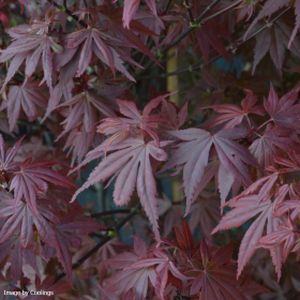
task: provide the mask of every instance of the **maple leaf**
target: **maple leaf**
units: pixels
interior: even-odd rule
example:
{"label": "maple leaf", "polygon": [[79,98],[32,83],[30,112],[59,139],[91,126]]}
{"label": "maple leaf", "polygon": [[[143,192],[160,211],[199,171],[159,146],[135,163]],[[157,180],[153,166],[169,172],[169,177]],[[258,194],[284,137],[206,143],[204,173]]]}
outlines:
{"label": "maple leaf", "polygon": [[76,95],[62,104],[56,107],[59,108],[67,108],[66,119],[61,123],[64,127],[63,131],[58,138],[82,124],[83,128],[85,132],[92,132],[98,120],[97,112],[98,112],[105,116],[113,116],[114,113],[107,105],[96,99],[89,93],[86,91]]}
{"label": "maple leaf", "polygon": [[[154,13],[155,17],[151,16],[152,20],[150,27],[147,23],[144,26],[143,22],[148,15],[142,14],[142,19],[135,18],[130,25],[131,26],[130,31],[128,28],[124,28],[124,24],[122,18],[122,13],[125,11],[120,8],[114,8],[106,6],[101,8],[101,14],[107,23],[110,32],[114,37],[114,41],[118,40],[118,44],[114,42],[114,45],[120,45],[123,47],[118,49],[122,57],[131,64],[137,67],[142,67],[131,59],[126,48],[135,49],[139,51],[147,56],[157,64],[160,65],[159,61],[155,57],[151,50],[145,45],[144,41],[146,37],[150,37],[157,38],[156,29],[152,30],[153,25],[156,26],[163,27],[163,24],[159,17]],[[154,9],[154,0],[144,0],[149,4],[148,7],[153,6]]]}
{"label": "maple leaf", "polygon": [[[278,21],[269,28],[264,30],[256,35],[256,43],[254,51],[254,60],[252,70],[252,74],[254,74],[256,68],[259,63],[265,55],[269,52],[273,63],[279,72],[281,71],[285,56],[285,50],[288,46],[290,31],[289,27],[285,23]],[[299,57],[300,55],[299,49],[300,45],[299,41],[294,41],[290,49],[293,54]]]}
{"label": "maple leaf", "polygon": [[279,99],[279,98],[271,83],[269,94],[268,97],[264,101],[264,106],[266,111],[270,116],[272,121],[277,125],[286,128],[290,129],[299,130],[298,121],[300,117],[300,104],[296,103],[298,95],[300,88],[299,86],[294,87],[292,90],[284,95]]}
{"label": "maple leaf", "polygon": [[[40,239],[46,244],[41,247],[45,248],[50,247],[55,250],[57,256],[62,265],[65,269],[70,281],[71,275],[72,266],[71,262],[70,249],[75,247],[79,247],[81,239],[80,236],[100,228],[101,226],[87,217],[80,215],[81,211],[79,205],[65,215],[55,213],[50,208],[45,199],[40,200],[36,210],[33,210],[29,204],[22,201],[15,201],[10,194],[2,192],[2,198],[0,202],[0,222],[3,221],[0,232],[0,250],[3,243],[15,243],[15,239],[10,238],[17,236],[19,245],[14,246],[15,251],[23,251],[22,249],[28,248],[29,254],[35,242],[34,235],[36,230]],[[23,264],[18,260],[20,268]],[[18,275],[21,269],[18,269]]]}
{"label": "maple leaf", "polygon": [[190,294],[199,297],[200,300],[214,299],[219,300],[232,299],[245,299],[240,286],[235,278],[236,266],[235,262],[231,259],[233,250],[232,245],[229,245],[224,248],[216,248],[208,247],[206,243],[202,239],[199,249],[199,254],[193,258],[194,266],[187,274],[192,274],[192,281],[190,285]]}
{"label": "maple leaf", "polygon": [[224,128],[232,128],[242,123],[242,121],[246,118],[250,126],[251,124],[247,114],[254,114],[262,116],[264,113],[263,109],[258,105],[256,105],[257,99],[253,92],[250,90],[245,90],[246,95],[244,99],[242,100],[241,104],[241,108],[236,105],[232,104],[220,104],[209,106],[211,108],[220,115],[219,115],[213,119],[212,124],[215,126],[225,123]]}
{"label": "maple leaf", "polygon": [[[300,170],[300,160],[299,153],[298,153],[294,151],[289,151],[286,157],[280,156],[276,156],[274,160],[275,162],[278,166],[280,173],[289,173],[296,172]],[[293,196],[299,196],[299,190],[296,188],[293,192]]]}
{"label": "maple leaf", "polygon": [[164,103],[165,99],[168,95],[163,95],[158,97],[151,99],[144,109],[142,113],[138,110],[135,103],[131,101],[124,100],[118,99],[117,101],[119,108],[119,112],[125,117],[115,117],[105,118],[98,127],[97,130],[99,132],[106,135],[113,135],[110,137],[110,141],[121,141],[129,136],[139,136],[141,132],[145,132],[153,139],[159,144],[159,138],[157,132],[160,123],[163,122],[163,116],[159,113],[154,112],[161,103]]}
{"label": "maple leaf", "polygon": [[266,236],[262,237],[259,241],[258,247],[261,247],[272,250],[277,247],[279,246],[281,249],[281,263],[283,264],[287,258],[291,251],[292,252],[296,247],[296,242],[299,237],[299,234],[294,227],[290,218],[288,218],[286,222],[282,224],[279,225],[276,231],[266,235]]}
{"label": "maple leaf", "polygon": [[1,199],[0,206],[0,219],[4,221],[1,228],[0,233],[0,244],[10,239],[14,235],[19,235],[20,243],[24,248],[34,241],[33,237],[34,231],[33,224],[38,232],[41,239],[45,242],[51,243],[54,239],[55,234],[51,223],[60,222],[57,216],[46,209],[42,209],[42,206],[41,206],[38,214],[33,211],[28,204],[21,201],[16,201],[8,194],[4,195],[3,191],[2,194],[5,198]]}
{"label": "maple leaf", "polygon": [[[91,173],[85,183],[77,190],[72,199],[74,201],[78,194],[79,194],[90,186],[98,182],[102,182],[108,179],[112,176],[116,176],[116,180],[113,194],[114,202],[118,205],[124,205],[128,203],[135,188],[136,188],[140,201],[153,227],[156,238],[160,240],[157,221],[158,217],[155,179],[154,178],[150,160],[151,155],[156,161],[162,161],[166,160],[167,156],[164,150],[158,147],[152,142],[145,143],[143,139],[137,138],[129,138],[124,141],[111,146],[109,150],[110,154],[107,155]],[[106,145],[105,142],[99,146],[103,148],[99,155],[99,147],[91,151],[91,154],[98,153],[98,158],[104,155],[103,146]],[[94,155],[91,155],[91,157],[84,161],[81,166],[96,158]],[[165,144],[161,141],[161,145]]]}
{"label": "maple leaf", "polygon": [[70,132],[69,132],[66,138],[65,144],[63,149],[64,151],[68,149],[67,156],[71,155],[71,167],[73,167],[76,161],[80,163],[89,150],[91,146],[93,143],[95,136],[95,130],[88,132],[84,131],[84,129],[74,129]]}
{"label": "maple leaf", "polygon": [[[188,129],[170,132],[171,135],[182,141],[178,145],[163,169],[164,170],[177,166],[183,166],[183,182],[185,194],[187,198],[187,203],[186,214],[189,213],[191,205],[198,195],[197,190],[199,190],[198,186],[205,173],[209,160],[210,152],[213,145],[217,153],[220,162],[219,175],[221,191],[226,184],[223,179],[227,180],[226,176],[222,176],[225,170],[245,185],[248,185],[252,182],[248,171],[246,165],[255,165],[256,163],[248,151],[240,145],[232,140],[240,138],[244,135],[244,130],[234,129],[225,129],[220,131],[213,135],[207,131],[197,128]],[[229,192],[230,188],[226,188]]]}
{"label": "maple leaf", "polygon": [[[93,52],[106,66],[108,66],[111,70],[114,75],[116,70],[117,70],[124,74],[129,80],[135,81],[133,77],[129,73],[125,67],[124,62],[121,57],[117,50],[112,45],[118,44],[122,46],[122,42],[116,39],[111,37],[106,33],[102,32],[95,28],[90,28],[86,29],[83,29],[79,31],[71,33],[66,36],[65,43],[66,48],[72,49],[66,57],[63,64],[61,64],[61,67],[71,62],[77,64],[77,75],[79,76],[83,74],[91,61]],[[80,51],[76,51],[79,47]],[[73,57],[77,55],[77,58]]]}
{"label": "maple leaf", "polygon": [[[123,25],[125,28],[129,28],[131,20],[133,19],[138,9],[140,4],[140,0],[126,0],[124,1],[123,16]],[[156,6],[155,0],[145,0],[145,2],[154,15],[157,15]]]}
{"label": "maple leaf", "polygon": [[1,50],[0,61],[2,63],[11,60],[2,89],[6,86],[6,84],[10,81],[24,61],[26,65],[25,72],[26,77],[31,77],[37,68],[40,60],[41,60],[44,73],[43,81],[45,81],[50,89],[52,89],[53,56],[51,49],[57,52],[61,51],[61,46],[56,42],[54,37],[48,35],[48,26],[49,24],[41,22],[37,22],[31,25],[20,25],[7,30],[8,33],[14,41],[5,49]]}
{"label": "maple leaf", "polygon": [[277,11],[282,8],[289,5],[289,0],[266,0],[262,8],[257,16],[248,28],[244,35],[244,40],[248,36],[254,27],[258,22],[260,20],[266,17],[268,17],[270,16]]}
{"label": "maple leaf", "polygon": [[134,252],[128,252],[122,253],[109,260],[109,265],[114,269],[119,271],[106,280],[106,290],[110,291],[114,291],[118,294],[122,294],[133,288],[141,299],[145,299],[149,289],[149,281],[151,284],[152,288],[154,288],[157,295],[160,299],[164,299],[164,293],[168,280],[168,274],[169,272],[175,277],[182,280],[188,279],[176,268],[174,264],[162,249],[156,248],[147,249],[147,245],[139,238],[134,238]]}
{"label": "maple leaf", "polygon": [[241,1],[241,3],[236,7],[237,11],[237,21],[239,22],[245,19],[245,21],[249,21],[249,20],[253,14],[255,10],[256,4],[256,2],[254,1],[244,2],[246,1]]}
{"label": "maple leaf", "polygon": [[[226,203],[226,206],[232,208],[221,220],[217,227],[213,230],[213,234],[218,231],[238,227],[245,223],[254,217],[256,217],[246,232],[242,240],[239,251],[238,260],[238,269],[237,276],[239,277],[243,269],[256,250],[256,246],[258,242],[263,235],[266,226],[266,233],[270,234],[277,231],[278,227],[281,222],[280,218],[274,216],[275,207],[284,200],[288,193],[288,185],[281,186],[275,194],[272,190],[276,181],[278,174],[272,174],[261,179],[254,183],[237,197],[233,198]],[[281,272],[282,254],[279,247],[277,246],[271,250],[272,259],[278,278],[281,276]]]}
{"label": "maple leaf", "polygon": [[36,246],[34,245],[35,227],[38,233],[38,237],[45,243],[52,243],[55,239],[55,231],[54,233],[52,222],[59,222],[58,218],[51,212],[44,208],[40,207],[40,214],[34,213],[27,204],[21,201],[16,201],[2,192],[2,198],[0,202],[0,222],[1,226],[0,235],[0,262],[7,256],[7,261],[11,263],[10,271],[10,275],[13,280],[17,281],[21,279],[23,265],[29,264],[38,274],[38,269],[36,259]]}
{"label": "maple leaf", "polygon": [[[259,21],[266,17],[270,17],[270,16],[284,7],[288,6],[291,3],[287,0],[269,0],[264,3],[259,13],[248,28],[245,34],[244,33],[244,38],[246,38],[250,33],[258,22]],[[297,33],[300,26],[300,20],[299,16],[300,10],[300,0],[295,0],[294,3],[295,17],[296,15],[295,21],[295,25],[292,33],[289,40],[288,44],[288,48],[290,48],[292,44],[295,39]],[[255,6],[255,3],[251,4]]]}
{"label": "maple leaf", "polygon": [[173,129],[173,130],[178,129],[186,122],[188,115],[188,102],[184,102],[186,103],[180,108],[178,112],[177,111],[176,107],[173,102],[168,101],[164,101],[162,102],[161,115],[161,119],[162,121],[163,119],[166,124],[161,124],[170,130]]}
{"label": "maple leaf", "polygon": [[273,163],[276,155],[280,150],[284,151],[288,151],[295,144],[290,136],[290,130],[283,128],[272,126],[271,127],[269,123],[263,134],[256,138],[250,146],[249,149],[250,151],[260,164],[265,167]]}
{"label": "maple leaf", "polygon": [[38,108],[45,108],[47,104],[46,100],[44,96],[41,92],[39,87],[38,87],[32,83],[27,81],[21,86],[10,86],[7,101],[3,102],[1,109],[7,109],[7,112],[10,132],[14,129],[21,112],[22,110],[27,117],[29,121],[35,120],[38,115]]}
{"label": "maple leaf", "polygon": [[76,186],[68,179],[62,175],[58,172],[51,169],[57,163],[49,161],[37,161],[35,162],[30,158],[20,164],[14,174],[10,184],[10,190],[14,192],[15,199],[20,202],[23,198],[35,211],[36,209],[36,202],[38,195],[46,192],[48,188],[48,184],[52,184],[58,186],[66,188],[72,188]]}

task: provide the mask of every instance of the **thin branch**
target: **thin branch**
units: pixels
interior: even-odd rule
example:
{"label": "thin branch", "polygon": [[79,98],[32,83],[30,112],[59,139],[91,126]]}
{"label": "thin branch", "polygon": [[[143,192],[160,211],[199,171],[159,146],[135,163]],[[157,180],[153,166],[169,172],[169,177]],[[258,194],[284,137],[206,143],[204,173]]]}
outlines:
{"label": "thin branch", "polygon": [[[183,32],[171,43],[166,47],[162,50],[164,51],[168,51],[171,48],[175,46],[179,43],[193,31],[197,27],[190,27]],[[214,7],[220,0],[213,0],[210,5],[207,6],[204,10],[194,21],[196,23],[203,23],[204,15]]]}
{"label": "thin branch", "polygon": [[276,16],[270,21],[268,22],[263,26],[256,31],[251,35],[244,40],[243,42],[245,42],[249,40],[250,39],[251,39],[262,31],[265,30],[265,29],[270,27],[282,16],[292,7],[289,6],[286,8],[280,13]]}
{"label": "thin branch", "polygon": [[[273,25],[276,21],[290,9],[290,7],[288,7],[285,9],[271,20],[262,26],[244,40],[242,38],[238,39],[236,43],[231,44],[226,47],[226,50],[230,50],[234,52],[241,46],[253,38],[264,30],[268,28]],[[187,72],[192,72],[201,69],[205,66],[207,66],[214,62],[219,58],[222,56],[220,55],[216,55],[207,62],[206,63],[200,62],[196,63],[196,64],[191,66],[191,65],[182,69],[174,71],[175,72],[162,73],[158,75],[155,75],[156,79],[158,77],[162,78],[170,76],[178,75]],[[151,78],[151,76],[143,76],[143,77],[139,79],[144,79]]]}
{"label": "thin branch", "polygon": [[[77,263],[72,264],[72,270],[75,269],[76,269],[82,265],[85,261],[95,253],[103,246],[112,239],[112,236],[108,235],[104,237],[102,241],[98,243],[92,248],[76,262]],[[120,221],[115,227],[115,231],[117,231],[118,232],[128,221],[132,219],[132,218],[137,212],[136,208],[135,210],[134,210]],[[60,280],[66,276],[66,274],[67,273],[63,272],[56,276],[54,283],[58,282]]]}
{"label": "thin branch", "polygon": [[62,10],[70,17],[83,27],[87,28],[88,26],[84,21],[79,19],[76,15],[73,15],[73,12],[68,9],[65,5],[60,5],[53,0],[47,0],[47,2],[60,10]]}
{"label": "thin branch", "polygon": [[188,2],[190,1],[188,0],[184,0],[183,3],[186,8],[188,12],[189,18],[191,23],[194,23],[195,22],[192,12],[192,4]]}
{"label": "thin branch", "polygon": [[117,209],[115,210],[105,211],[97,213],[96,213],[91,214],[91,217],[95,218],[99,218],[105,216],[113,215],[115,214],[119,214],[130,213],[131,211],[131,209]]}
{"label": "thin branch", "polygon": [[[221,14],[222,14],[233,7],[237,5],[242,1],[238,0],[229,5],[217,12],[205,18],[206,13],[212,9],[220,0],[215,0],[210,3],[194,21],[194,23],[197,23],[202,25],[209,20]],[[186,37],[194,30],[198,27],[196,27],[191,26],[183,32],[170,44],[165,47],[160,51],[165,52],[177,45],[179,43]],[[137,78],[141,76],[148,68],[152,66],[154,62],[151,59],[144,67],[137,76]]]}
{"label": "thin branch", "polygon": [[231,4],[227,6],[222,9],[219,10],[213,14],[212,14],[207,17],[203,19],[202,23],[204,23],[222,14],[227,11],[236,6],[242,2],[241,0],[238,0],[236,1]]}

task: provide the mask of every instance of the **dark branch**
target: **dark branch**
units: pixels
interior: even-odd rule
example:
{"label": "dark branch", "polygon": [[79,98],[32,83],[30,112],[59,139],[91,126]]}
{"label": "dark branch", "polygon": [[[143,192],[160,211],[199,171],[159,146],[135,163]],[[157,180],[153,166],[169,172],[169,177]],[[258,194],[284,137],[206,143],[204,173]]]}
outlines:
{"label": "dark branch", "polygon": [[131,209],[115,209],[117,210],[103,211],[104,212],[95,213],[91,214],[91,217],[98,218],[105,216],[107,216],[115,214],[119,214],[130,213],[131,211]]}
{"label": "dark branch", "polygon": [[[175,46],[179,43],[195,29],[197,27],[190,27],[183,32],[171,43],[166,47],[162,50],[164,51],[167,51]],[[199,24],[204,23],[204,18],[205,14],[213,8],[220,0],[213,0],[210,5],[207,6],[199,16],[195,19],[194,18],[194,22]]]}
{"label": "dark branch", "polygon": [[[262,26],[259,28],[245,39],[242,38],[238,39],[236,43],[231,44],[226,47],[226,50],[230,50],[230,51],[234,52],[241,46],[253,38],[266,29],[273,25],[282,16],[289,11],[290,7],[287,7],[281,12],[267,23]],[[164,78],[165,77],[177,75],[188,72],[192,72],[201,69],[205,66],[207,66],[214,62],[219,58],[221,57],[221,55],[217,55],[213,57],[206,63],[200,62],[199,62],[193,65],[177,70],[173,72],[166,73],[162,73],[158,75],[154,75],[156,77]],[[151,78],[151,76],[144,76],[139,79],[147,79]]]}
{"label": "dark branch", "polygon": [[[80,266],[90,257],[95,253],[103,246],[112,239],[112,238],[113,237],[108,235],[104,237],[101,242],[98,243],[92,248],[75,263],[72,265],[72,269],[76,269]],[[137,213],[137,210],[133,210],[130,214],[122,219],[115,227],[115,231],[118,231]],[[60,280],[66,276],[66,274],[67,273],[63,272],[56,276],[54,283],[55,283]]]}
{"label": "dark branch", "polygon": [[[195,20],[194,18],[194,24],[200,24],[202,25],[206,23],[206,22],[227,11],[241,2],[241,0],[239,0],[235,1],[231,4],[211,15],[207,17],[204,16],[221,0],[213,0],[202,12]],[[198,27],[196,26],[191,26],[183,32],[171,43],[162,49],[161,51],[165,53],[170,49],[177,45],[179,43],[193,31]],[[144,68],[137,76],[140,80],[140,76],[154,64],[152,60],[147,63]]]}
{"label": "dark branch", "polygon": [[192,11],[192,4],[190,4],[188,0],[184,0],[184,5],[187,9],[189,17],[191,23],[194,23],[194,19]]}

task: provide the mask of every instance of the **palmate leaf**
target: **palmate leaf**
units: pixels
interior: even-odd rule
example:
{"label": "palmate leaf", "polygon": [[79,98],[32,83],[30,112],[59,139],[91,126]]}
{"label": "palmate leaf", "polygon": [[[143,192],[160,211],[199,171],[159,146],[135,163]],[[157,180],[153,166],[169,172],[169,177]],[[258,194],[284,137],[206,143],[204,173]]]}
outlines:
{"label": "palmate leaf", "polygon": [[62,104],[56,107],[59,109],[63,109],[66,108],[66,116],[65,120],[61,123],[64,127],[63,131],[58,138],[70,131],[73,130],[81,125],[83,126],[85,132],[89,132],[93,131],[97,122],[99,117],[98,117],[97,113],[100,113],[106,117],[115,115],[114,113],[106,104],[95,98],[89,93],[86,91],[76,95]]}
{"label": "palmate leaf", "polygon": [[65,143],[63,150],[68,150],[67,152],[67,156],[71,156],[71,167],[73,167],[76,161],[81,163],[84,157],[87,153],[89,151],[90,147],[93,143],[95,135],[95,131],[87,132],[83,130],[85,129],[74,129],[67,135]]}
{"label": "palmate leaf", "polygon": [[250,33],[259,20],[260,20],[266,17],[270,16],[277,11],[286,6],[289,5],[290,1],[288,0],[267,0],[264,4],[262,8],[257,16],[248,28],[244,36],[245,39]]}
{"label": "palmate leaf", "polygon": [[[77,62],[77,75],[79,76],[83,74],[91,61],[93,53],[104,63],[104,64],[110,68],[114,75],[116,70],[117,70],[124,74],[129,80],[135,81],[133,77],[129,73],[123,64],[125,63],[122,59],[120,55],[113,45],[122,45],[122,41],[115,39],[104,33],[95,28],[89,28],[87,29],[83,29],[79,31],[71,33],[67,36],[65,40],[65,47],[72,51],[68,51],[65,59],[63,64],[61,64],[61,67],[68,63],[72,63]],[[79,55],[79,60],[75,59],[75,55]],[[80,49],[78,54],[76,54],[78,49]]]}
{"label": "palmate leaf", "polygon": [[224,128],[231,128],[235,127],[241,123],[246,117],[247,119],[248,114],[264,115],[264,112],[261,106],[257,105],[257,99],[254,93],[250,90],[245,90],[246,95],[244,99],[243,99],[241,103],[241,107],[233,104],[219,104],[210,106],[208,107],[212,109],[219,114],[213,119],[212,123],[215,127],[220,124],[224,124]]}
{"label": "palmate leaf", "polygon": [[[91,219],[83,216],[80,207],[76,207],[69,211],[66,216],[50,210],[50,206],[45,199],[40,199],[38,206],[36,208],[37,211],[33,210],[29,204],[25,202],[13,199],[10,194],[1,192],[0,211],[0,224],[2,225],[0,231],[0,261],[9,254],[11,259],[15,259],[19,266],[13,264],[12,277],[19,280],[22,264],[21,260],[31,257],[35,257],[36,240],[35,236],[44,243],[41,247],[47,252],[51,253],[49,249],[54,250],[59,260],[66,272],[69,280],[71,279],[72,265],[70,250],[79,247],[81,243],[81,236],[102,227]],[[10,246],[14,252],[9,253]],[[8,248],[5,252],[1,247]],[[31,259],[31,263],[35,260]]]}
{"label": "palmate leaf", "polygon": [[[267,0],[269,1],[265,1],[265,2],[257,16],[248,28],[244,36],[244,38],[248,38],[247,37],[252,31],[257,23],[261,20],[266,17],[269,17],[284,7],[288,6],[290,4],[290,0]],[[299,0],[295,0],[294,2],[295,20],[295,25],[293,31],[290,36],[288,44],[288,48],[290,48],[292,44],[295,40],[296,35],[300,27],[300,2]]]}
{"label": "palmate leaf", "polygon": [[276,155],[280,150],[287,151],[295,146],[295,144],[290,135],[290,131],[284,128],[277,127],[271,126],[267,126],[264,133],[254,140],[252,144],[250,145],[249,150],[261,165],[265,167],[274,162],[274,159]]}
{"label": "palmate leaf", "polygon": [[53,244],[55,237],[55,233],[53,229],[52,224],[59,222],[59,218],[45,207],[43,206],[39,206],[39,213],[35,213],[28,204],[21,201],[16,201],[9,194],[1,193],[2,198],[0,202],[0,220],[4,222],[2,225],[0,232],[0,244],[10,239],[14,235],[18,235],[20,239],[20,243],[23,247],[27,247],[34,240],[33,235],[34,233],[33,224],[37,230],[39,237],[44,241]]}
{"label": "palmate leaf", "polygon": [[139,298],[137,299],[146,299],[147,294],[151,288],[154,289],[159,299],[165,299],[164,294],[168,279],[170,273],[175,277],[181,280],[186,280],[187,278],[176,268],[174,264],[163,250],[157,247],[153,247],[149,248],[141,239],[135,237],[134,242],[134,252],[125,252],[118,255],[109,260],[109,266],[113,269],[118,271],[108,278],[105,285],[107,291],[112,291],[119,295],[123,295],[132,288],[135,290]]}
{"label": "palmate leaf", "polygon": [[40,61],[41,61],[44,74],[43,82],[45,80],[50,90],[52,87],[53,59],[53,51],[60,51],[61,47],[56,43],[54,38],[48,35],[48,23],[39,22],[32,25],[20,25],[10,29],[6,32],[12,37],[13,41],[6,49],[0,51],[1,52],[0,59],[0,63],[2,63],[11,60],[2,89],[6,86],[6,84],[10,81],[22,64],[25,61],[25,73],[26,77],[31,77],[36,70]]}
{"label": "palmate leaf", "polygon": [[[252,73],[254,73],[257,66],[264,56],[269,52],[272,61],[275,66],[279,72],[281,72],[285,56],[285,52],[288,47],[289,38],[291,30],[286,24],[278,20],[274,25],[267,29],[256,35],[256,44],[254,50],[254,59],[253,64]],[[293,44],[291,45],[290,50],[293,54],[299,57],[300,55],[300,44],[298,40],[295,40]]]}
{"label": "palmate leaf", "polygon": [[[204,176],[209,159],[212,146],[214,146],[218,156],[220,164],[219,172],[223,175],[225,170],[232,176],[246,186],[250,184],[251,179],[246,165],[256,165],[256,162],[247,149],[232,140],[242,138],[245,131],[237,129],[225,129],[220,131],[213,135],[209,132],[202,129],[194,128],[170,132],[171,135],[182,141],[178,145],[163,169],[164,170],[177,166],[183,166],[183,184],[187,202],[186,214],[189,213],[190,208],[198,194],[199,189],[199,185]],[[228,176],[219,176],[219,186],[221,191],[230,190],[232,181],[228,180]],[[228,184],[230,185],[228,189]]]}
{"label": "palmate leaf", "polygon": [[197,296],[199,300],[206,300],[210,299],[221,300],[240,300],[245,299],[242,289],[235,277],[236,267],[236,263],[231,259],[233,248],[231,244],[224,248],[216,248],[208,247],[205,241],[201,241],[197,257],[200,267],[192,269],[193,279],[190,288],[190,294]]}
{"label": "palmate leaf", "polygon": [[[124,1],[123,18],[123,25],[125,28],[129,28],[131,20],[133,19],[140,5],[140,0],[126,0]],[[154,15],[157,15],[156,6],[155,0],[145,0],[145,1],[147,5]]]}
{"label": "palmate leaf", "polygon": [[[257,247],[259,241],[266,231],[267,236],[277,231],[279,226],[282,222],[281,218],[274,215],[275,207],[284,200],[288,194],[289,190],[288,185],[282,185],[274,195],[274,187],[279,174],[274,173],[261,179],[254,183],[247,189],[238,196],[228,201],[226,205],[232,209],[221,220],[212,233],[216,233],[217,231],[224,230],[241,226],[254,217],[256,217],[246,232],[242,240],[239,251],[238,260],[238,269],[237,276],[239,277],[247,263],[253,255]],[[276,245],[271,249],[272,260],[278,277],[279,279],[281,275],[282,252],[280,247]]]}
{"label": "palmate leaf", "polygon": [[57,163],[50,161],[32,161],[32,159],[26,159],[23,163],[19,164],[18,169],[14,173],[13,177],[10,184],[10,190],[14,192],[14,196],[17,201],[25,200],[35,211],[36,209],[36,202],[38,195],[46,192],[49,184],[67,188],[74,188],[74,185],[69,179],[58,172],[53,170],[52,167]]}
{"label": "palmate leaf", "polygon": [[280,225],[276,231],[272,233],[268,234],[260,239],[259,242],[258,247],[262,247],[270,250],[271,251],[275,248],[279,246],[281,249],[282,256],[281,257],[281,261],[283,264],[290,253],[291,252],[299,249],[299,245],[297,245],[297,239],[299,239],[299,234],[293,225],[291,219],[288,218],[286,222]]}
{"label": "palmate leaf", "polygon": [[[110,147],[108,155],[104,157],[97,167],[93,170],[85,183],[77,190],[72,199],[74,201],[78,194],[98,182],[103,182],[115,175],[116,179],[113,196],[114,202],[118,205],[124,205],[128,203],[134,190],[136,189],[141,203],[153,227],[156,239],[160,239],[157,220],[158,216],[156,192],[156,186],[150,159],[152,157],[158,161],[162,161],[166,160],[167,156],[164,150],[156,146],[154,142],[150,142],[146,143],[142,138],[129,138]],[[105,142],[90,152],[90,157],[87,153],[87,159],[80,166],[84,165],[95,158],[103,157],[106,146]],[[160,144],[165,145],[162,141]]]}
{"label": "palmate leaf", "polygon": [[264,106],[266,111],[270,116],[272,121],[277,125],[281,127],[289,129],[300,130],[299,122],[298,121],[300,117],[300,106],[297,102],[298,95],[300,88],[298,85],[286,94],[279,98],[275,90],[271,84],[268,97],[264,101]]}
{"label": "palmate leaf", "polygon": [[143,112],[140,112],[134,102],[125,100],[118,99],[117,102],[119,107],[119,111],[122,117],[111,117],[103,119],[102,123],[97,127],[98,132],[107,135],[111,135],[110,140],[113,141],[120,141],[127,138],[129,136],[135,136],[140,134],[138,133],[146,133],[159,144],[159,138],[157,132],[159,125],[164,122],[163,117],[159,114],[155,114],[155,109],[162,103],[166,102],[166,97],[169,95],[163,95],[152,99],[149,102],[144,108]]}
{"label": "palmate leaf", "polygon": [[38,108],[46,108],[47,104],[45,96],[41,93],[40,88],[30,82],[26,81],[22,86],[10,86],[7,101],[2,103],[2,110],[4,107],[7,111],[10,132],[14,129],[18,119],[20,117],[21,111],[26,115],[29,121],[33,121],[38,115]]}

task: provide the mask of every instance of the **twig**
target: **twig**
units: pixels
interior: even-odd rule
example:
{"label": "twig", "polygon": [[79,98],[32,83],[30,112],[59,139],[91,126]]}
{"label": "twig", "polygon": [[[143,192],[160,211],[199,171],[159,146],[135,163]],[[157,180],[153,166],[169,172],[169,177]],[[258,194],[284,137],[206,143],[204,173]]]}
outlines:
{"label": "twig", "polygon": [[[164,48],[163,51],[167,51],[175,46],[179,43],[194,30],[195,30],[195,27],[190,27],[183,32],[171,43]],[[220,0],[213,0],[210,5],[207,6],[204,10],[194,21],[196,23],[204,23],[204,15],[214,7]]]}
{"label": "twig", "polygon": [[192,6],[189,2],[189,0],[184,0],[184,5],[187,9],[189,17],[191,23],[194,23],[194,19],[191,8],[192,8]]}
{"label": "twig", "polygon": [[224,8],[219,10],[213,14],[209,15],[208,17],[204,18],[202,22],[204,23],[222,14],[227,11],[236,6],[242,2],[241,0],[238,0],[229,5],[225,7]]}
{"label": "twig", "polygon": [[117,214],[130,213],[131,211],[131,209],[115,209],[117,210],[103,211],[104,212],[95,213],[91,214],[91,217],[95,218],[99,218],[105,216],[114,215],[112,214]]}
{"label": "twig", "polygon": [[[210,3],[194,21],[194,23],[202,24],[202,25],[209,20],[225,12],[231,8],[235,6],[241,2],[241,0],[236,1],[217,12],[205,18],[206,13],[212,9],[220,0],[215,0]],[[162,49],[161,51],[167,53],[169,49],[173,48],[175,46],[179,43],[193,31],[196,27],[191,26],[179,35],[173,42]],[[154,62],[151,59],[144,67],[137,76],[137,78],[140,79],[139,77],[152,66]]]}
{"label": "twig", "polygon": [[283,15],[292,7],[289,6],[286,8],[280,13],[276,16],[270,21],[268,22],[263,26],[256,31],[251,35],[246,38],[243,42],[245,42],[252,38],[265,29],[270,27]]}
{"label": "twig", "polygon": [[[235,43],[230,45],[226,47],[226,50],[230,50],[234,52],[241,46],[248,41],[253,38],[264,30],[268,28],[272,25],[283,15],[291,8],[289,7],[285,9],[271,20],[267,23],[262,26],[244,40],[241,38]],[[186,67],[182,69],[174,71],[175,72],[162,73],[158,75],[155,75],[155,77],[160,77],[160,78],[177,75],[187,72],[190,72],[195,71],[209,65],[222,56],[220,55],[216,55],[215,57],[211,58],[208,62],[204,63],[203,62],[199,62],[194,65]],[[151,76],[143,76],[141,79],[151,78]]]}

